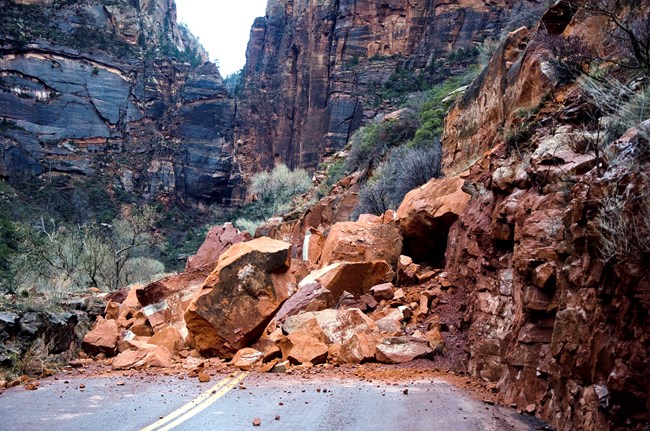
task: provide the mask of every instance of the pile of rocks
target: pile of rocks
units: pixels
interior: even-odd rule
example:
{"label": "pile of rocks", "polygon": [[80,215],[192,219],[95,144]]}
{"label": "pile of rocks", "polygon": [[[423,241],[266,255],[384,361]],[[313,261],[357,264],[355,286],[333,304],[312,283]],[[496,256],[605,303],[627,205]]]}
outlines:
{"label": "pile of rocks", "polygon": [[190,259],[186,271],[144,286],[134,286],[109,299],[105,315],[84,338],[83,347],[88,354],[100,358],[116,355],[112,362],[113,369],[121,369],[172,365],[173,360],[199,355],[226,359],[239,368],[284,371],[295,365],[310,366],[321,363],[359,363],[371,361],[398,364],[444,352],[439,320],[432,309],[451,284],[446,282],[442,271],[415,264],[410,257],[402,255],[403,241],[399,220],[393,211],[381,217],[361,216],[357,222],[339,222],[329,227],[326,238],[320,229],[310,228],[302,240],[302,259],[292,258],[292,244],[264,236],[251,240],[230,225],[214,228],[197,254]]}

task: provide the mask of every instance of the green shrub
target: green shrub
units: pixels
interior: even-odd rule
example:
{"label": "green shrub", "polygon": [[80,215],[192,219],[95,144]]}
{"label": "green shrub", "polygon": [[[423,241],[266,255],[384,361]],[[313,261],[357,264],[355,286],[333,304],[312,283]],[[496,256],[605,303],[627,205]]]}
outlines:
{"label": "green shrub", "polygon": [[19,249],[19,235],[13,223],[0,215],[0,289],[7,290],[12,290],[14,274],[12,262],[17,256]]}
{"label": "green shrub", "polygon": [[345,160],[341,159],[337,159],[337,160],[327,167],[327,171],[326,172],[327,176],[326,185],[331,188],[334,185],[344,177],[347,172],[345,166]]}
{"label": "green shrub", "polygon": [[155,259],[147,257],[136,257],[127,260],[125,265],[124,272],[125,279],[127,284],[138,283],[148,283],[165,272],[165,265],[161,262]]}
{"label": "green shrub", "polygon": [[390,148],[403,144],[411,140],[414,136],[420,125],[417,115],[411,110],[407,110],[398,118],[379,122],[368,125],[356,131],[350,139],[351,149],[345,164],[345,170],[349,172],[371,168],[379,163],[383,159]]}
{"label": "green shrub", "polygon": [[256,231],[260,226],[264,224],[266,220],[261,219],[257,220],[253,220],[244,218],[239,218],[234,221],[233,225],[242,231],[248,232],[252,235],[254,235]]}
{"label": "green shrub", "polygon": [[462,74],[451,78],[441,83],[434,86],[428,90],[425,97],[425,101],[420,107],[419,115],[420,125],[413,138],[412,145],[425,147],[430,145],[442,134],[444,123],[444,119],[450,107],[463,93],[457,90],[472,82],[476,75],[475,69],[471,69]]}
{"label": "green shrub", "polygon": [[255,208],[258,213],[258,219],[265,219],[289,210],[292,205],[292,198],[307,191],[311,187],[312,183],[310,176],[304,169],[298,169],[291,171],[285,164],[280,164],[270,171],[257,173],[251,178],[251,191],[256,195],[256,203]]}
{"label": "green shrub", "polygon": [[[134,207],[126,211],[110,225],[94,225],[90,224],[74,226],[57,225],[53,220],[49,221],[42,220],[37,229],[27,225],[21,228],[22,255],[14,261],[14,272],[17,276],[15,289],[32,289],[41,294],[84,290],[89,287],[97,287],[104,290],[114,290],[129,284],[135,279],[142,280],[147,278],[154,269],[158,274],[164,270],[164,266],[155,264],[150,260],[138,260],[138,258],[148,258],[155,253],[159,238],[152,232],[157,215],[151,207],[138,208]],[[144,273],[138,274],[141,269]]]}

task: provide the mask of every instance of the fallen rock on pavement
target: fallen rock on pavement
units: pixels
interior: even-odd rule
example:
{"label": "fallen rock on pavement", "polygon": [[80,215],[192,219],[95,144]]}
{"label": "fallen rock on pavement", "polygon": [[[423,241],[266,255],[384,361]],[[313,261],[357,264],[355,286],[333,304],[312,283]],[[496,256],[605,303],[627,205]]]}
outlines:
{"label": "fallen rock on pavement", "polygon": [[243,370],[250,370],[253,365],[261,361],[264,357],[264,353],[257,350],[253,348],[243,348],[238,351],[232,359],[231,364],[232,365]]}
{"label": "fallen rock on pavement", "polygon": [[91,355],[96,355],[102,353],[109,355],[113,355],[117,348],[117,343],[119,336],[119,328],[116,321],[99,316],[93,329],[85,335],[82,344],[83,349]]}
{"label": "fallen rock on pavement", "polygon": [[235,244],[220,256],[217,266],[205,281],[201,293],[190,305],[185,315],[186,325],[198,350],[205,355],[227,358],[231,357],[240,349],[246,347],[257,339],[285,300],[295,291],[295,282],[289,270],[291,261],[291,244],[263,237],[244,243]]}
{"label": "fallen rock on pavement", "polygon": [[377,345],[375,356],[378,361],[384,363],[400,363],[409,362],[417,359],[431,357],[434,351],[429,347],[427,340],[410,336],[400,336],[398,337],[391,337],[386,339],[381,343]]}

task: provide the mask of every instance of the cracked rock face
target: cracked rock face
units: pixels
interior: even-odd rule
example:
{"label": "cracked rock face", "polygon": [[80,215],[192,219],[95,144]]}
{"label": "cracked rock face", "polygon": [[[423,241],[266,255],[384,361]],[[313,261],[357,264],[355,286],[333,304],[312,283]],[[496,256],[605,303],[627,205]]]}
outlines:
{"label": "cracked rock face", "polygon": [[263,237],[248,242],[235,244],[219,257],[217,266],[204,282],[202,290],[189,306],[185,315],[185,322],[197,349],[204,354],[222,357],[231,357],[240,349],[246,347],[258,338],[283,303],[296,290],[295,281],[289,270],[291,263],[291,244]]}
{"label": "cracked rock face", "polygon": [[122,3],[111,6],[92,1],[81,4],[52,5],[45,3],[22,5],[11,3],[3,7],[0,17],[5,25],[0,36],[0,177],[33,176],[52,173],[87,176],[108,176],[121,178],[116,187],[147,197],[167,197],[214,202],[230,202],[233,186],[232,146],[234,105],[227,93],[216,65],[206,62],[207,54],[194,38],[176,23],[175,3],[169,0],[151,0],[133,4]]}

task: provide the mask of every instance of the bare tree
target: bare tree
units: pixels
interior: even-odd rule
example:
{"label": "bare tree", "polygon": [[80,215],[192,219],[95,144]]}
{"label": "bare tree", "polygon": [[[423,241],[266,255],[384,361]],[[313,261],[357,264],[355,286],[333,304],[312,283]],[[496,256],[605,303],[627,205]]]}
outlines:
{"label": "bare tree", "polygon": [[614,30],[610,32],[610,37],[627,50],[634,61],[625,66],[639,69],[646,75],[650,75],[650,20],[647,15],[647,9],[640,6],[638,1],[632,0],[588,0],[584,2],[583,6],[591,15],[607,17],[614,26]]}

